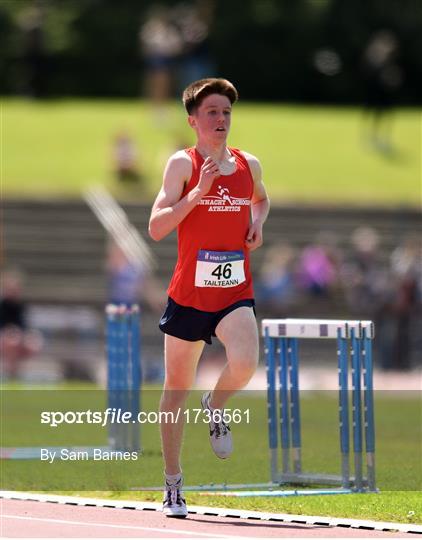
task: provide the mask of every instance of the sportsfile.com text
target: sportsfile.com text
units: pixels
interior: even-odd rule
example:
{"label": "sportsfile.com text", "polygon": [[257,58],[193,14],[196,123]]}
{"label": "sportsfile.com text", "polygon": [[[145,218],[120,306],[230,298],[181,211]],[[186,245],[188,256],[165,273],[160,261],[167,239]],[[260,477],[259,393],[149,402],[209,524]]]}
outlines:
{"label": "sportsfile.com text", "polygon": [[49,425],[51,427],[57,427],[62,424],[99,424],[103,427],[110,424],[127,424],[131,423],[148,424],[176,423],[184,419],[185,423],[202,423],[206,424],[212,421],[217,423],[222,420],[227,424],[239,424],[243,422],[250,423],[250,409],[224,409],[223,413],[218,410],[211,411],[197,408],[187,409],[183,409],[179,408],[175,411],[141,411],[133,417],[132,412],[124,410],[120,408],[108,408],[103,411],[94,411],[90,410],[82,411],[43,411],[40,415],[40,423]]}

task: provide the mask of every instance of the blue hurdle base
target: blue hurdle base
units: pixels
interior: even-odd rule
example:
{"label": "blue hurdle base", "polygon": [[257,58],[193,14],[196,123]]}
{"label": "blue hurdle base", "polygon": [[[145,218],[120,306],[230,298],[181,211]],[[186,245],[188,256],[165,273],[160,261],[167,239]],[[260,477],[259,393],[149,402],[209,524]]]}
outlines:
{"label": "blue hurdle base", "polygon": [[245,491],[228,491],[206,492],[201,492],[201,495],[208,495],[238,497],[278,497],[301,496],[309,496],[332,495],[352,494],[354,491],[350,489],[313,489],[308,490],[267,490]]}
{"label": "blue hurdle base", "polygon": [[[282,489],[281,484],[269,482],[261,483],[227,484],[224,483],[216,484],[215,483],[183,486],[183,491],[188,492],[198,492],[202,495],[232,496],[235,497],[250,497],[254,496],[261,497],[279,497],[311,495],[337,495],[359,493],[355,488],[344,488],[340,487],[334,488],[330,488],[326,487],[322,488],[296,489]],[[163,486],[156,486],[152,487],[136,487],[129,489],[132,491],[163,491]]]}

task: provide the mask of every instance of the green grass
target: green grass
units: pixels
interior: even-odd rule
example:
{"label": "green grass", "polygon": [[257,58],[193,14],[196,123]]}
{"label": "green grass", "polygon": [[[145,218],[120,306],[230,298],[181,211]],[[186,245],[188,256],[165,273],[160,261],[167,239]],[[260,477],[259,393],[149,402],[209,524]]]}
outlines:
{"label": "green grass", "polygon": [[[266,511],[362,518],[401,522],[422,523],[422,472],[421,453],[422,443],[421,400],[416,393],[385,392],[376,394],[377,462],[377,484],[380,490],[378,494],[357,494],[341,496],[317,496],[286,498],[224,498],[188,492],[189,504],[222,506]],[[44,491],[92,496],[159,501],[162,493],[132,490],[137,487],[158,486],[162,483],[162,463],[158,425],[148,424],[142,427],[143,454],[134,462],[83,461],[46,463],[31,461],[1,461],[2,488],[39,492]],[[55,428],[40,424],[40,411],[65,411],[104,410],[106,401],[105,393],[88,387],[80,390],[66,386],[59,390],[3,390],[1,446],[105,445],[107,432],[101,427],[87,424],[62,426]],[[187,426],[183,454],[183,468],[187,484],[264,482],[269,480],[269,471],[265,395],[248,392],[234,399],[231,406],[250,411],[250,421],[232,425],[236,449],[229,461],[217,460],[210,449],[207,439],[207,425],[191,423]],[[303,466],[307,472],[339,473],[338,422],[337,396],[335,392],[301,393]],[[156,411],[160,393],[159,389],[145,389],[143,393],[143,410]],[[198,408],[198,396],[195,392],[189,402],[189,409]]]}
{"label": "green grass", "polygon": [[[172,104],[165,122],[143,101],[62,100],[42,102],[4,99],[1,108],[2,132],[2,196],[78,196],[89,184],[102,182],[121,197],[150,200],[158,190],[165,161],[178,145],[191,145],[194,140],[181,106]],[[421,110],[405,109],[396,111],[393,124],[394,156],[387,157],[368,147],[364,140],[362,111],[357,108],[346,108],[238,103],[235,108],[230,143],[257,155],[262,162],[265,182],[273,201],[309,203],[334,203],[419,206],[421,198],[420,174],[421,160]],[[144,186],[126,191],[117,186],[112,174],[111,157],[112,138],[121,128],[126,130],[136,139],[145,176]]]}

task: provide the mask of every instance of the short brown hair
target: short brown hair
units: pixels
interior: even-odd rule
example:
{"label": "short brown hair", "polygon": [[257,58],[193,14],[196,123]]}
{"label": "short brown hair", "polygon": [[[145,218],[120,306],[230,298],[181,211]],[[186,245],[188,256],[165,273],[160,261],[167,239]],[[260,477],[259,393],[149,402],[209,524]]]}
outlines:
{"label": "short brown hair", "polygon": [[222,78],[206,78],[193,82],[184,90],[182,98],[185,108],[190,116],[201,104],[204,99],[210,95],[215,94],[219,94],[227,97],[233,105],[238,99],[238,92],[231,82]]}

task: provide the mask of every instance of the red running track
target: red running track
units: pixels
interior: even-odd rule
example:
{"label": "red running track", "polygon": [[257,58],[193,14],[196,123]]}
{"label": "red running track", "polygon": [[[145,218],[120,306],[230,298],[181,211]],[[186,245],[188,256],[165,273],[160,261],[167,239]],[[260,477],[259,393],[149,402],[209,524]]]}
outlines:
{"label": "red running track", "polygon": [[96,507],[74,506],[65,504],[1,499],[1,514],[0,536],[14,538],[141,538],[251,538],[292,538],[296,537],[327,538],[378,538],[400,538],[409,537],[408,533],[375,531],[290,523],[276,523],[268,521],[191,514],[184,520],[166,518],[159,512]]}

